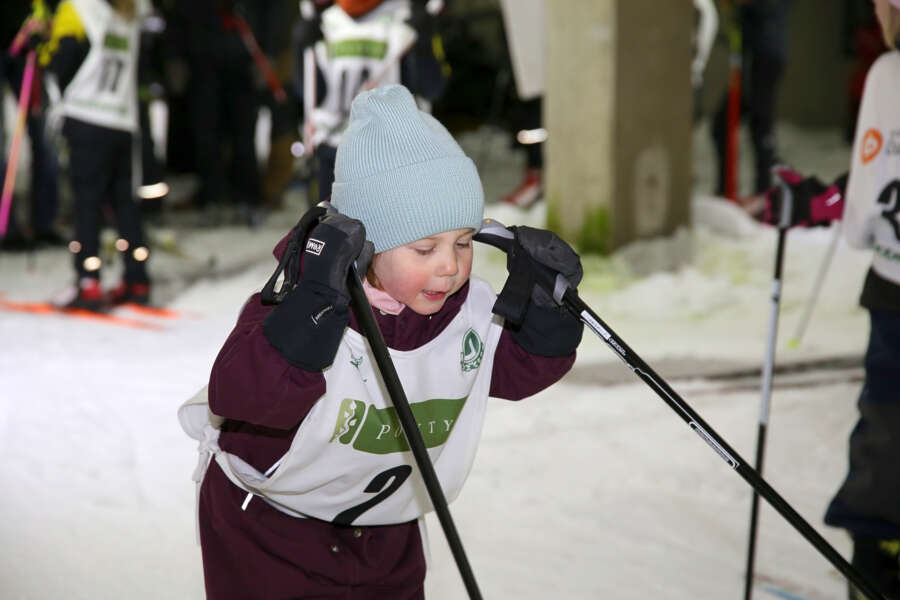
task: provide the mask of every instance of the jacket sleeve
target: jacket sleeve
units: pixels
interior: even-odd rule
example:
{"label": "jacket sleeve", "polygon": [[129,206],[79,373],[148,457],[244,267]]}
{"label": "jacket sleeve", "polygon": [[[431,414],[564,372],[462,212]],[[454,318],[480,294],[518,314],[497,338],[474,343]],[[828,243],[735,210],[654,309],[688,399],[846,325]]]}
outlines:
{"label": "jacket sleeve", "polygon": [[572,368],[577,354],[574,350],[570,353],[562,356],[549,357],[532,354],[515,342],[511,330],[506,327],[501,335],[494,359],[491,383],[490,396],[510,400],[519,400],[538,393],[561,379]]}
{"label": "jacket sleeve", "polygon": [[227,418],[278,429],[290,429],[299,423],[325,391],[325,380],[323,374],[305,371],[289,364],[262,334],[262,321],[273,307],[263,305],[258,294],[254,294],[244,306],[236,324],[214,362],[209,381],[209,405],[214,414]]}
{"label": "jacket sleeve", "polygon": [[52,20],[50,38],[41,51],[41,64],[56,76],[61,91],[65,89],[74,77],[87,55],[90,48],[90,43],[87,38],[84,27],[76,10],[71,2],[65,0],[59,6]]}

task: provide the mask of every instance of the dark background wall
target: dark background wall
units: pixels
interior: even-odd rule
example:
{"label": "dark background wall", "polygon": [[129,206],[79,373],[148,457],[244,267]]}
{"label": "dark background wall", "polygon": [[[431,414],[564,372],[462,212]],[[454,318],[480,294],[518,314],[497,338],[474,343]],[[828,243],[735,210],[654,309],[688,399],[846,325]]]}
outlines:
{"label": "dark background wall", "polygon": [[[779,89],[778,119],[789,121],[800,127],[819,128],[845,128],[853,112],[850,86],[857,66],[857,39],[849,30],[850,25],[865,18],[871,11],[871,0],[794,0],[790,23],[788,63]],[[456,62],[461,81],[470,78],[476,84],[474,90],[460,94],[453,102],[472,107],[474,122],[488,112],[494,75],[490,70],[505,61],[505,40],[497,0],[449,0],[447,14],[449,18],[447,36],[449,58],[453,63],[456,53],[465,53],[479,62],[474,68]],[[728,51],[725,30],[727,26],[720,16],[719,34],[708,65],[702,100],[704,109],[708,112],[714,109],[726,86],[728,74]],[[436,111],[456,112],[455,106],[439,107]],[[477,38],[477,44],[473,45],[472,37]]]}
{"label": "dark background wall", "polygon": [[[858,2],[871,4],[871,0],[795,0],[790,22],[788,61],[779,92],[777,113],[779,120],[786,120],[803,127],[842,127],[850,106],[848,85],[854,60],[849,54],[851,41],[846,29],[851,4]],[[708,111],[714,108],[727,83],[728,69],[728,49],[725,34],[726,23],[720,21],[719,35],[707,67],[703,100],[704,106]]]}

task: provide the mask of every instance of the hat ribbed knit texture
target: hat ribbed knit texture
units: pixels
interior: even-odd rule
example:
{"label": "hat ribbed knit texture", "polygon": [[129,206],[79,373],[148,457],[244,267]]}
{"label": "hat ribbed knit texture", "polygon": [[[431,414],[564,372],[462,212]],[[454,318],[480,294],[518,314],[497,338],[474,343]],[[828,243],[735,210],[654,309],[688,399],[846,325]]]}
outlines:
{"label": "hat ribbed knit texture", "polygon": [[446,231],[465,228],[480,229],[484,200],[482,185],[473,161],[467,157],[448,131],[432,116],[419,110],[410,92],[401,85],[390,85],[359,94],[352,103],[349,124],[341,139],[337,152],[331,202],[339,212],[362,221],[377,253]]}

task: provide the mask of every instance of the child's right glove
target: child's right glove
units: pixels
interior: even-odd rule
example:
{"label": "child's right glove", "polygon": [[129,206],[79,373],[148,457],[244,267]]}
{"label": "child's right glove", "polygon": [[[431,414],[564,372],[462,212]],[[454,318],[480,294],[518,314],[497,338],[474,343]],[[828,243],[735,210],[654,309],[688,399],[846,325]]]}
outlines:
{"label": "child's right glove", "polygon": [[[531,353],[542,356],[564,356],[572,353],[580,342],[583,334],[583,323],[535,281],[535,263],[556,275],[561,274],[568,286],[575,288],[580,283],[583,273],[579,255],[564,241],[551,231],[524,226],[514,226],[508,228],[514,235],[514,241],[507,254],[508,279],[495,304],[493,312],[505,318],[516,343]],[[556,295],[563,293],[558,281]]]}
{"label": "child's right glove", "polygon": [[290,364],[308,371],[320,371],[332,363],[345,328],[348,324],[350,296],[346,284],[351,267],[356,260],[360,271],[364,273],[372,257],[373,249],[371,242],[366,241],[364,225],[359,221],[339,214],[331,214],[324,217],[311,231],[303,246],[301,276],[299,283],[263,320],[263,334],[272,345]]}
{"label": "child's right glove", "polygon": [[784,167],[776,167],[773,171],[774,176],[780,180],[780,184],[765,192],[765,208],[759,219],[765,223],[777,226],[781,225],[784,188],[788,189],[791,196],[791,212],[785,225],[789,228],[799,226],[805,227],[826,226],[842,217],[844,202],[843,196],[846,183],[846,175],[840,177],[827,186],[815,176],[806,177],[791,169]]}

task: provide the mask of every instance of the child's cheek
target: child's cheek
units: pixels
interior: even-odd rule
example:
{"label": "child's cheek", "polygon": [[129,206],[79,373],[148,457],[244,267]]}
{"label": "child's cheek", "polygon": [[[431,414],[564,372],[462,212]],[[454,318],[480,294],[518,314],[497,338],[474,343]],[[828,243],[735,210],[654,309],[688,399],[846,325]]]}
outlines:
{"label": "child's cheek", "polygon": [[426,286],[426,278],[409,269],[407,277],[398,277],[393,280],[393,290],[387,290],[393,297],[407,305],[411,303]]}

